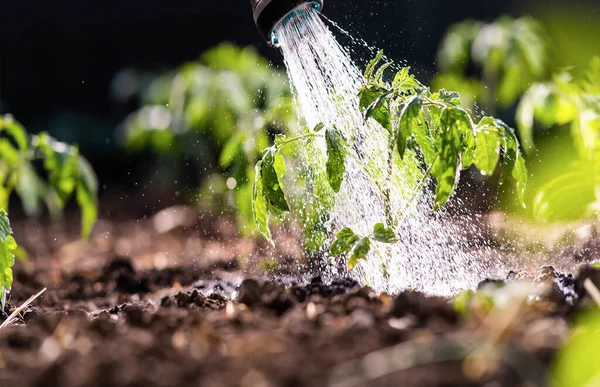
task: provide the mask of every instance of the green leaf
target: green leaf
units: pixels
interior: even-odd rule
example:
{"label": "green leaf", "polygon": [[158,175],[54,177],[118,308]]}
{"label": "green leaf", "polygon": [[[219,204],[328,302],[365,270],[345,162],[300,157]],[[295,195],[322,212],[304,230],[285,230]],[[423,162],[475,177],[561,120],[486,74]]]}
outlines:
{"label": "green leaf", "polygon": [[274,245],[268,223],[268,208],[266,198],[264,194],[263,183],[261,175],[263,161],[261,160],[256,164],[255,171],[255,177],[252,198],[252,211],[255,223],[260,233],[268,240],[271,245]]}
{"label": "green leaf", "polygon": [[439,93],[439,96],[440,100],[453,105],[458,106],[461,104],[460,95],[458,92],[451,91],[447,91],[444,89],[440,89],[438,93]]}
{"label": "green leaf", "polygon": [[24,211],[29,216],[38,215],[41,211],[41,206],[46,190],[45,184],[37,174],[32,164],[27,160],[22,160],[19,165],[18,174],[18,180],[15,188],[21,200]]}
{"label": "green leaf", "polygon": [[384,64],[378,69],[373,78],[374,82],[379,83],[381,83],[385,70],[390,67],[393,63],[393,61],[391,61]]}
{"label": "green leaf", "polygon": [[453,193],[457,185],[460,171],[461,157],[463,146],[468,145],[463,139],[471,130],[468,124],[469,120],[464,111],[456,108],[445,108],[442,112],[438,136],[436,139],[436,148],[438,152],[438,156],[432,168],[432,175],[437,178],[436,195],[434,206],[436,210],[445,204]]}
{"label": "green leaf", "polygon": [[330,255],[334,256],[338,256],[342,254],[347,253],[352,249],[360,237],[353,232],[349,227],[345,227],[336,234],[336,238],[332,244],[330,248]]}
{"label": "green leaf", "polygon": [[398,129],[396,138],[398,151],[401,158],[403,158],[406,150],[407,142],[416,127],[420,126],[419,123],[419,118],[421,115],[422,101],[420,95],[415,95],[405,105],[400,114]]}
{"label": "green leaf", "polygon": [[219,157],[219,164],[221,168],[225,169],[231,166],[236,158],[240,157],[238,156],[246,157],[244,150],[244,146],[245,136],[241,134],[236,134],[229,139],[223,148]]}
{"label": "green leaf", "polygon": [[13,279],[12,267],[14,264],[14,250],[18,247],[14,239],[11,235],[12,231],[7,213],[3,209],[0,212],[0,288],[1,308],[4,309],[4,304],[6,297],[6,293],[12,285]]}
{"label": "green leaf", "polygon": [[1,117],[0,124],[0,129],[6,131],[14,140],[17,145],[18,150],[23,153],[27,152],[28,146],[27,134],[25,130],[22,125],[17,122],[11,115],[6,115]]}
{"label": "green leaf", "polygon": [[410,67],[405,67],[398,71],[397,73],[392,84],[394,88],[397,88],[407,81],[408,77],[409,77]]}
{"label": "green leaf", "polygon": [[365,237],[358,240],[354,246],[350,258],[348,259],[347,266],[350,270],[354,269],[357,265],[359,260],[363,259],[364,260],[367,256],[370,251],[371,245],[370,238]]}
{"label": "green leaf", "polygon": [[512,171],[512,175],[516,182],[516,190],[519,200],[523,207],[525,207],[525,194],[528,178],[528,173],[523,156],[522,156],[521,152],[517,152],[516,157],[515,165]]}
{"label": "green leaf", "polygon": [[534,114],[535,107],[533,97],[534,99],[534,94],[530,89],[523,97],[520,102],[517,109],[516,118],[517,127],[525,150],[528,152],[533,150],[533,136]]}
{"label": "green leaf", "polygon": [[389,100],[391,93],[393,92],[389,91],[384,93],[375,99],[368,107],[365,112],[365,119],[373,118],[376,121],[391,134],[393,131],[391,122],[389,104],[390,100]]}
{"label": "green leaf", "polygon": [[487,176],[491,176],[494,172],[498,163],[500,155],[500,138],[494,127],[494,130],[485,128],[478,131],[477,134],[477,140],[475,152],[475,164],[477,168]]}
{"label": "green leaf", "polygon": [[276,214],[281,214],[290,210],[282,188],[282,179],[286,170],[284,158],[279,154],[275,148],[269,148],[263,158],[261,172],[263,190],[269,209]]}
{"label": "green leaf", "polygon": [[341,132],[335,127],[334,127],[327,130],[325,134],[327,146],[327,154],[326,171],[328,180],[334,192],[338,193],[341,187],[344,175],[346,169],[345,164],[347,153],[347,144],[345,139]]}
{"label": "green leaf", "polygon": [[365,70],[364,77],[367,81],[369,83],[371,82],[372,76],[375,68],[379,63],[382,59],[384,54],[383,55],[383,50],[380,50],[374,59],[370,61]]}
{"label": "green leaf", "polygon": [[322,123],[319,123],[315,126],[314,131],[315,132],[319,132],[325,127],[324,123],[320,122]]}
{"label": "green leaf", "polygon": [[386,227],[383,223],[379,223],[374,226],[373,237],[375,240],[384,243],[394,243],[398,241],[398,237],[391,227]]}

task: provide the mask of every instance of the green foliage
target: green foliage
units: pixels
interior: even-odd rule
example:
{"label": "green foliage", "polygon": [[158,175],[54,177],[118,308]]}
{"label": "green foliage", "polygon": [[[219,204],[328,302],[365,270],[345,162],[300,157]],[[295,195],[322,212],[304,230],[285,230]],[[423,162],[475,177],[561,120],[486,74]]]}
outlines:
{"label": "green foliage", "polygon": [[[524,204],[524,192],[527,179],[527,173],[514,131],[498,119],[484,117],[478,124],[474,124],[472,114],[462,106],[459,93],[444,90],[434,93],[414,78],[407,67],[396,74],[392,83],[384,82],[384,71],[390,64],[379,65],[384,54],[380,53],[365,69],[365,83],[359,91],[359,104],[366,120],[372,119],[389,132],[389,175],[381,178],[394,179],[392,175],[394,159],[403,160],[408,152],[418,155],[423,162],[422,169],[425,173],[422,184],[431,176],[436,183],[435,209],[440,208],[449,200],[456,188],[461,171],[474,165],[487,175],[492,175],[500,162],[502,153],[502,169],[516,182],[520,200]],[[285,166],[281,152],[286,145],[308,143],[312,140],[324,137],[327,148],[326,172],[328,184],[334,193],[338,193],[342,184],[349,144],[336,127],[319,124],[312,130],[306,130],[304,134],[291,138],[281,136],[275,139],[275,146],[268,148],[258,164],[254,190],[254,217],[258,229],[271,241],[267,218],[269,213],[279,217],[290,210],[283,185]],[[349,228],[343,228],[337,235],[330,248],[330,256],[347,255],[347,265],[351,270],[370,253],[373,241],[386,244],[397,243],[398,239],[393,229],[394,223],[391,206],[386,204],[386,223],[377,224],[370,235],[359,235]],[[304,226],[304,230],[309,239],[316,228]],[[307,202],[301,202],[301,212],[311,208]],[[385,200],[389,200],[389,192],[382,191]]]}
{"label": "green foliage", "polygon": [[325,135],[327,146],[327,155],[328,157],[326,167],[327,178],[333,190],[337,193],[339,192],[343,180],[343,176],[345,172],[345,160],[347,156],[347,144],[342,133],[334,127],[327,130]]}
{"label": "green foliage", "polygon": [[12,236],[12,230],[10,226],[10,222],[6,211],[0,209],[0,310],[4,309],[6,298],[6,292],[10,289],[13,280],[12,267],[14,263],[14,252],[17,248],[17,244]]}
{"label": "green foliage", "polygon": [[374,227],[372,234],[365,236],[361,236],[355,233],[352,229],[345,227],[337,233],[336,238],[332,244],[329,252],[331,256],[337,256],[349,253],[347,264],[348,269],[352,269],[362,260],[366,259],[371,250],[372,240],[387,244],[392,244],[398,241],[397,236],[393,230],[382,223],[378,223]]}
{"label": "green foliage", "polygon": [[563,71],[553,77],[552,81],[533,85],[524,95],[518,107],[517,116],[518,127],[521,138],[526,139],[529,149],[534,149],[534,129],[536,124],[543,128],[568,128],[576,150],[577,157],[568,170],[551,178],[537,190],[534,200],[533,211],[536,218],[543,221],[551,220],[560,207],[573,198],[583,196],[593,198],[588,203],[588,212],[596,215],[600,213],[600,159],[598,155],[600,151],[600,58],[595,58],[587,70],[577,76],[569,71]]}
{"label": "green foliage", "polygon": [[[253,218],[251,205],[252,183],[255,179],[253,166],[276,134],[282,133],[295,124],[296,118],[285,75],[269,66],[268,62],[257,54],[253,48],[241,48],[227,43],[203,53],[199,59],[185,64],[175,71],[155,77],[150,83],[138,91],[141,108],[130,116],[124,124],[124,140],[126,148],[138,152],[147,148],[165,157],[184,159],[187,165],[191,164],[202,176],[204,184],[200,189],[200,204],[208,206],[211,211],[236,213],[238,228],[243,235],[251,232]],[[222,181],[223,190],[210,189],[218,178]],[[271,187],[265,186],[265,193],[271,194]],[[264,168],[270,168],[269,163],[263,163]]]}
{"label": "green foliage", "polygon": [[[514,131],[502,122],[487,116],[475,126],[471,112],[460,106],[460,97],[458,93],[444,90],[434,93],[413,78],[408,69],[403,69],[396,76],[392,84],[384,82],[381,77],[370,77],[365,73],[367,82],[360,92],[361,100],[360,107],[366,111],[368,102],[372,100],[384,99],[392,109],[379,111],[380,115],[388,115],[391,125],[395,127],[397,151],[401,157],[409,149],[421,154],[424,160],[432,166],[428,170],[437,182],[435,208],[443,206],[454,192],[460,175],[460,171],[474,165],[488,175],[492,175],[503,152],[504,156],[503,167],[518,184],[519,197],[524,205],[524,191],[527,178],[527,173]],[[375,69],[378,65],[377,58],[368,66]]]}
{"label": "green foliage", "polygon": [[597,350],[600,345],[600,314],[596,308],[577,318],[576,323],[569,340],[561,350],[556,358],[552,373],[553,379],[552,386],[559,387],[567,386],[572,387],[595,386],[600,380],[600,369],[597,354]]}
{"label": "green foliage", "polygon": [[[10,115],[0,116],[0,287],[2,302],[4,302],[6,294],[12,283],[12,274],[11,267],[14,262],[14,255],[20,250],[13,238],[7,213],[10,198],[15,191],[20,198],[26,213],[30,215],[38,214],[41,210],[42,203],[46,203],[50,213],[56,216],[74,194],[82,212],[82,234],[85,238],[90,234],[97,215],[97,182],[96,177],[90,165],[79,153],[78,148],[58,141],[44,133],[29,136],[23,127]],[[36,161],[41,161],[43,172],[47,177],[47,181],[36,172],[34,165]]]}
{"label": "green foliage", "polygon": [[[488,111],[493,113],[497,102],[502,107],[507,107],[513,104],[532,82],[543,80],[547,76],[551,62],[549,58],[549,45],[547,36],[541,25],[533,19],[528,17],[515,18],[503,17],[492,23],[487,24],[471,20],[460,22],[449,28],[439,48],[437,62],[441,73],[434,82],[435,87],[454,87],[463,94],[476,96],[474,102],[481,102]],[[474,64],[475,74],[467,73],[470,62]]]}

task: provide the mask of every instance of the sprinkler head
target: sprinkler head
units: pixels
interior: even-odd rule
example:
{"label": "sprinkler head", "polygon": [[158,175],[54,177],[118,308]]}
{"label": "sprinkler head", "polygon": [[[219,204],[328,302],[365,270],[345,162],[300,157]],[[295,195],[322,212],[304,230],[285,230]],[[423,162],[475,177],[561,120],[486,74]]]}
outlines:
{"label": "sprinkler head", "polygon": [[299,8],[305,5],[310,5],[319,12],[323,6],[323,0],[250,0],[252,5],[254,20],[259,31],[265,40],[272,46],[277,46],[278,40],[275,34],[275,29],[279,23],[288,21],[297,16],[299,12]]}

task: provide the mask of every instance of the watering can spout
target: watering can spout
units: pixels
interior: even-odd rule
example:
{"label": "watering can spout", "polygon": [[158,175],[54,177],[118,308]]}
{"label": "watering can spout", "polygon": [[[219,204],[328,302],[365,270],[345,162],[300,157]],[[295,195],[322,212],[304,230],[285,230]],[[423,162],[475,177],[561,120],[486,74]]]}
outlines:
{"label": "watering can spout", "polygon": [[323,6],[323,0],[250,0],[252,6],[254,21],[262,37],[271,45],[277,45],[278,41],[275,30],[279,23],[297,14],[298,10],[307,5],[311,6],[319,12]]}

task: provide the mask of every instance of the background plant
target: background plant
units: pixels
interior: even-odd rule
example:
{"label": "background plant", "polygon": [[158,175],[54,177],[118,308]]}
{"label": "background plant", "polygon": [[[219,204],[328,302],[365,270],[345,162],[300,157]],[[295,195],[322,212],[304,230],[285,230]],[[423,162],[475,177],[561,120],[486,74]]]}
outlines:
{"label": "background plant", "polygon": [[551,67],[548,37],[542,25],[534,19],[529,17],[512,18],[504,16],[491,23],[468,20],[455,24],[448,29],[440,45],[437,57],[437,63],[440,73],[433,81],[434,90],[444,87],[459,90],[468,104],[479,103],[488,114],[495,115],[497,107],[508,108],[525,92],[531,83],[545,79],[549,76]]}
{"label": "background plant", "polygon": [[[275,135],[284,132],[297,121],[285,74],[274,69],[251,48],[240,48],[230,44],[224,44],[202,54],[199,60],[187,63],[174,71],[155,77],[137,92],[142,108],[132,114],[124,124],[124,143],[130,151],[140,151],[147,147],[170,160],[179,160],[182,164],[193,167],[202,182],[197,199],[200,205],[215,212],[236,214],[239,231],[247,235],[253,231],[251,202],[254,165],[263,149],[270,145]],[[186,168],[176,168],[169,175],[187,179],[180,172]]]}
{"label": "background plant", "polygon": [[81,209],[81,233],[86,238],[89,234],[97,217],[97,184],[96,177],[89,163],[80,155],[77,147],[60,142],[44,133],[37,135],[28,135],[24,128],[10,115],[0,116],[0,293],[0,298],[2,309],[6,298],[6,294],[12,283],[12,267],[17,246],[13,237],[7,213],[11,196],[16,193],[20,200],[27,215],[39,215],[44,203],[53,217],[57,217],[73,195]]}
{"label": "background plant", "polygon": [[[557,159],[565,165],[555,167],[552,174],[545,176],[545,182],[537,189],[533,202],[533,214],[539,220],[546,221],[568,215],[598,215],[600,211],[600,138],[600,57],[596,57],[590,64],[589,68],[576,74],[573,70],[565,70],[555,74],[550,81],[534,84],[524,95],[520,102],[517,112],[519,134],[530,151],[534,151],[534,131],[539,136],[549,133],[568,132],[567,140],[572,144],[558,144],[563,154]],[[570,160],[563,156],[569,153],[569,149],[575,149]]]}

